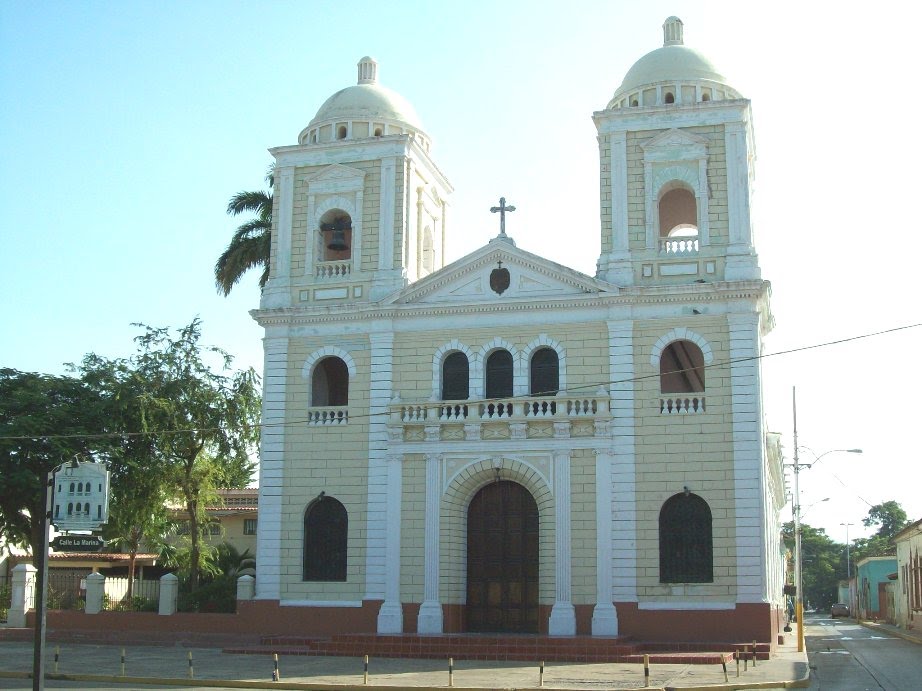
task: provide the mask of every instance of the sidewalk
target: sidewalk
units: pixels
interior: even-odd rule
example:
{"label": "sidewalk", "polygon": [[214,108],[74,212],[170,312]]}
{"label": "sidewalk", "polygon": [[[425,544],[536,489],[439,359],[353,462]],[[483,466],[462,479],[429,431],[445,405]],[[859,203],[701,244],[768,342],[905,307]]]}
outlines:
{"label": "sidewalk", "polygon": [[[369,661],[367,686],[363,682],[364,661],[360,658],[299,656],[279,657],[280,682],[272,682],[274,663],[270,655],[231,655],[214,648],[187,648],[175,646],[125,646],[124,677],[121,670],[121,646],[65,643],[49,644],[46,649],[46,674],[54,675],[56,645],[59,649],[58,674],[75,681],[194,686],[291,689],[445,689],[449,686],[448,661],[374,658]],[[805,687],[809,685],[807,655],[796,651],[796,636],[787,636],[787,644],[779,647],[771,660],[741,666],[738,679],[735,664],[728,666],[729,684],[720,665],[650,665],[649,689],[677,689],[714,688],[737,689]],[[643,664],[597,664],[559,663],[545,666],[542,689],[644,689]],[[453,689],[539,689],[539,667],[533,663],[454,660]],[[32,643],[5,640],[0,648],[0,678],[24,678],[32,672]],[[194,680],[189,679],[190,653]]]}

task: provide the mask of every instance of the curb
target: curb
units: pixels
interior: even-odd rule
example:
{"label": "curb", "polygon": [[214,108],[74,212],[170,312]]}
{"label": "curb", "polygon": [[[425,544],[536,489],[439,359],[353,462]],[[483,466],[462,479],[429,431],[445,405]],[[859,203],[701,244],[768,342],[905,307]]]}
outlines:
{"label": "curb", "polygon": [[861,625],[866,628],[877,631],[882,631],[900,638],[914,643],[918,645],[922,645],[922,638],[906,633],[899,629],[885,628],[878,624],[864,620],[855,620]]}

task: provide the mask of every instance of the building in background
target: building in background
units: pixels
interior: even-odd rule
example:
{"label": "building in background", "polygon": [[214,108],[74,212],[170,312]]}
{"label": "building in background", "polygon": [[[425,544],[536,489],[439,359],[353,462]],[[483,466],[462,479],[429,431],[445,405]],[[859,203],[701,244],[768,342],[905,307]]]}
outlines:
{"label": "building in background", "polygon": [[755,155],[750,104],[701,53],[684,45],[682,21],[672,16],[664,24],[664,45],[636,61],[605,108],[593,114],[600,150],[600,228],[567,228],[566,197],[553,223],[562,243],[578,242],[584,232],[602,235],[596,275],[591,277],[520,248],[512,237],[528,238],[503,198],[483,220],[500,230],[487,245],[448,265],[445,256],[452,234],[472,231],[450,227],[452,186],[436,163],[430,137],[410,103],[378,82],[376,61],[365,57],[358,63],[358,83],[332,94],[292,145],[276,147],[271,274],[254,317],[266,331],[256,594],[255,607],[279,626],[310,632],[519,632],[558,635],[630,635],[641,639],[773,641],[783,622],[783,561],[778,551],[784,492],[778,439],[765,433],[759,360],[763,339],[773,326],[769,284],[761,278],[750,213]]}
{"label": "building in background", "polygon": [[897,582],[894,590],[895,610],[894,617],[896,625],[905,629],[918,629],[922,620],[922,519],[911,524],[898,533],[892,540],[896,547],[897,571]]}

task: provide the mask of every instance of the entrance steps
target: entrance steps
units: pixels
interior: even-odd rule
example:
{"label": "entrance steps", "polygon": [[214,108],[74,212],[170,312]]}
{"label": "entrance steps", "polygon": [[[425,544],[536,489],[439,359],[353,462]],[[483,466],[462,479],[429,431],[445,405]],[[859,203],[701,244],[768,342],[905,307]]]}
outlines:
{"label": "entrance steps", "polygon": [[[734,651],[743,649],[743,644],[721,643],[692,643],[636,642],[624,637],[591,637],[587,636],[557,637],[515,634],[436,634],[430,635],[408,634],[381,635],[366,633],[362,634],[340,634],[327,638],[310,638],[286,636],[265,636],[257,646],[225,648],[226,653],[329,656],[405,658],[428,659],[491,660],[537,662],[642,663],[644,654],[648,654],[652,664],[718,664],[732,661]],[[757,659],[768,659],[771,647],[766,643],[759,646]]]}

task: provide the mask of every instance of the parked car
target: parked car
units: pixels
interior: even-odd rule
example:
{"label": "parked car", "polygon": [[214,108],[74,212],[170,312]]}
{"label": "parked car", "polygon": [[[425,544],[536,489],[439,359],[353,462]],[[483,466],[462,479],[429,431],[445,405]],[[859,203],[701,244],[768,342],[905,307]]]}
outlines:
{"label": "parked car", "polygon": [[850,611],[848,605],[844,603],[836,603],[831,606],[830,614],[832,618],[840,617],[846,617],[846,618],[850,616]]}

